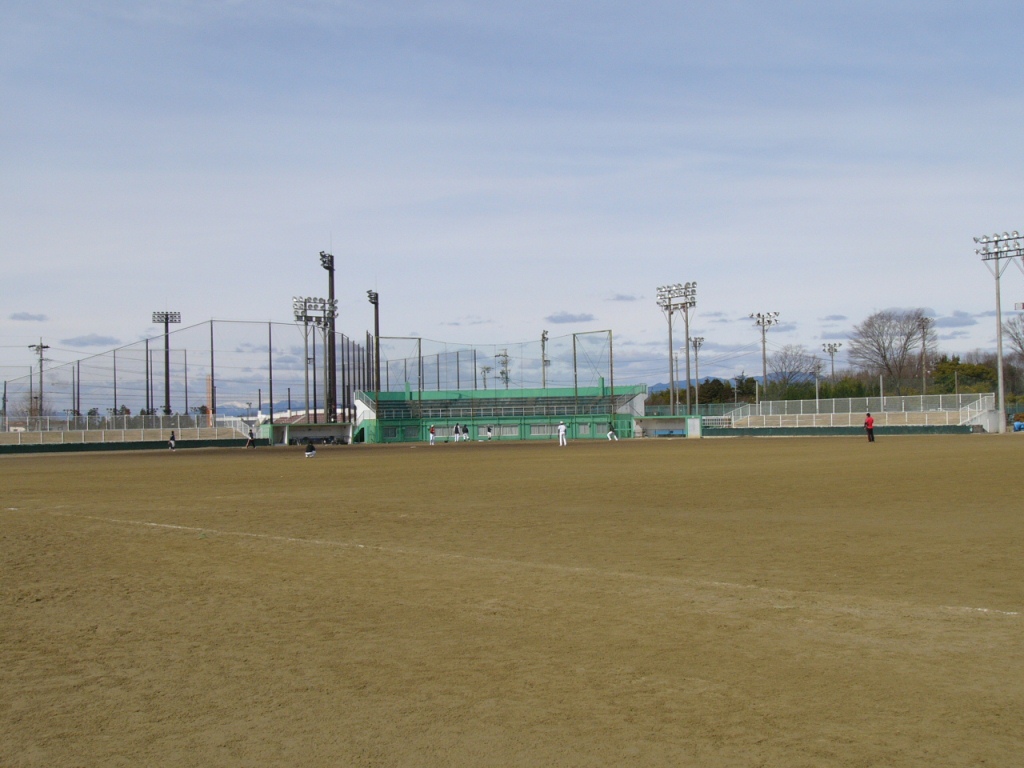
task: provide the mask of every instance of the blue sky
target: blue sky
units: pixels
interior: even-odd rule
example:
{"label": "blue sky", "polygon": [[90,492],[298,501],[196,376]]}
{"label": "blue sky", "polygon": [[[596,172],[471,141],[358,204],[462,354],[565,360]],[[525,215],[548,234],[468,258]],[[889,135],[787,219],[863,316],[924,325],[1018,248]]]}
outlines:
{"label": "blue sky", "polygon": [[[289,320],[292,295],[323,295],[327,286],[317,253],[331,249],[339,267],[340,330],[357,337],[373,324],[365,290],[380,292],[382,335],[417,336],[460,344],[499,344],[610,327],[622,380],[664,381],[668,325],[654,302],[658,284],[698,281],[698,302],[690,331],[704,337],[703,376],[760,370],[760,334],[747,315],[779,310],[782,323],[769,332],[769,348],[798,343],[817,353],[877,309],[924,306],[935,318],[943,351],[994,349],[994,279],[974,253],[973,236],[1021,228],[1024,92],[1019,52],[1024,6],[1014,2],[480,2],[148,1],[7,0],[0,5],[0,188],[0,376],[19,375],[34,358],[26,347],[42,338],[59,361],[156,334],[152,310],[179,309],[188,324],[210,319]],[[1003,309],[1024,300],[1024,275],[1012,266],[1004,275]]]}

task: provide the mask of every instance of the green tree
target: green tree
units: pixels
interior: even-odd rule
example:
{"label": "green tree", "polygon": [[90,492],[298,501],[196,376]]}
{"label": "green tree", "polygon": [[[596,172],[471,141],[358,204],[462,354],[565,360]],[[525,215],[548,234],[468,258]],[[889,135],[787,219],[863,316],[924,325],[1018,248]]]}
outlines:
{"label": "green tree", "polygon": [[701,402],[706,403],[724,403],[733,402],[734,398],[733,388],[730,382],[717,379],[707,378],[700,384],[699,393]]}
{"label": "green tree", "polygon": [[935,387],[940,393],[967,392],[990,392],[996,386],[997,376],[994,368],[984,364],[962,362],[959,356],[950,357],[943,354],[933,365],[933,372],[932,376]]}

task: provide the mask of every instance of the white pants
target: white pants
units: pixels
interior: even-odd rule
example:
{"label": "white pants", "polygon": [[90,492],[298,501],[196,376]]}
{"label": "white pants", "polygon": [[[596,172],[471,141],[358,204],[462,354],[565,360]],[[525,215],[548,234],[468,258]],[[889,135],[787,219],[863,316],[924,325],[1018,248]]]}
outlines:
{"label": "white pants", "polygon": [[565,433],[564,432],[559,434],[559,446],[566,446],[567,444],[567,438]]}

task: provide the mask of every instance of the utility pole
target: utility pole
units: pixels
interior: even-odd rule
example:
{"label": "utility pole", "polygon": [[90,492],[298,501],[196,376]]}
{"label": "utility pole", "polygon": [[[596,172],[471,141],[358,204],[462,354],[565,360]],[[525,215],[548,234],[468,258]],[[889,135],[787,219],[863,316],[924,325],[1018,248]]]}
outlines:
{"label": "utility pole", "polygon": [[548,331],[541,331],[541,389],[548,389],[548,368],[551,364],[551,360],[548,359]]}
{"label": "utility pole", "polygon": [[699,414],[699,351],[705,341],[704,337],[692,337],[691,342],[694,352],[695,374],[696,385],[695,390],[696,409]]}
{"label": "utility pole", "polygon": [[510,357],[507,350],[503,349],[500,353],[496,354],[495,358],[500,361],[501,365],[499,371],[499,375],[502,381],[504,382],[506,390],[509,389],[510,376],[509,367],[509,363]]}
{"label": "utility pole", "polygon": [[926,393],[927,355],[927,345],[930,326],[932,322],[931,318],[922,316],[919,320],[921,332],[922,345],[921,354],[922,398]]}
{"label": "utility pole", "polygon": [[[37,414],[41,418],[43,414],[44,405],[43,390],[43,370],[44,360],[43,351],[51,347],[43,344],[41,338],[39,344],[35,345],[29,345],[29,348],[33,350],[38,354],[39,360],[39,380],[38,409]],[[31,401],[30,403],[30,413],[31,411]]]}

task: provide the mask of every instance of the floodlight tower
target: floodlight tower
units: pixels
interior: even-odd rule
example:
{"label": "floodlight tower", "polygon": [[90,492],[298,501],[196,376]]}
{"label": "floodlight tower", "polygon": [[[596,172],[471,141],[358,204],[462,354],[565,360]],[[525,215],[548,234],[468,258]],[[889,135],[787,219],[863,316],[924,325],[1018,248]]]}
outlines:
{"label": "floodlight tower", "polygon": [[691,342],[694,353],[695,375],[695,392],[696,408],[699,414],[699,351],[705,341],[704,337],[692,337]]}
{"label": "floodlight tower", "polygon": [[[337,302],[327,299],[311,297],[293,297],[293,309],[295,322],[303,322],[306,359],[305,377],[306,381],[306,410],[308,423],[309,405],[309,352],[308,348],[309,326],[313,324],[323,329],[325,336],[325,347],[326,345],[326,337],[337,313]],[[315,366],[314,368],[314,401],[315,395]],[[316,415],[315,410],[316,403],[314,402],[314,424]],[[315,336],[314,338],[314,357],[315,355]]]}
{"label": "floodlight tower", "polygon": [[657,304],[667,315],[669,330],[669,368],[670,412],[672,416],[676,415],[676,373],[673,355],[674,351],[672,338],[673,324],[673,314],[676,310],[683,309],[686,327],[687,406],[689,411],[689,344],[688,309],[696,304],[696,282],[682,284],[677,283],[657,287]]}
{"label": "floodlight tower", "polygon": [[761,330],[762,342],[762,361],[763,367],[762,390],[766,389],[767,381],[766,335],[768,328],[779,323],[778,317],[780,313],[776,311],[775,312],[759,313],[752,313],[749,317],[755,321],[755,325],[759,326]]}
{"label": "floodlight tower", "polygon": [[975,249],[995,279],[997,346],[997,376],[998,406],[1000,413],[998,432],[1005,433],[1006,427],[1005,397],[1003,367],[1003,358],[1000,277],[1006,267],[1003,263],[1003,259],[1010,260],[1017,258],[1024,258],[1024,243],[1017,230],[1010,232],[997,233],[990,236],[975,237],[974,242],[982,247]]}
{"label": "floodlight tower", "polygon": [[[329,325],[325,327],[326,347],[325,353],[326,359],[327,375],[325,401],[325,421],[332,423],[337,421],[337,401],[335,323],[336,311],[327,319]],[[321,267],[328,271],[329,279],[329,286],[328,301],[336,310],[335,291],[335,270],[334,255],[321,250],[320,255]]]}
{"label": "floodlight tower", "polygon": [[835,379],[835,373],[834,360],[835,356],[842,344],[841,342],[836,342],[832,343],[827,343],[822,345],[823,351],[830,355],[831,361],[831,377],[834,385]]}
{"label": "floodlight tower", "polygon": [[169,324],[174,323],[181,323],[181,312],[174,312],[165,311],[161,312],[152,312],[152,323],[163,323],[164,327],[164,377],[165,401],[163,409],[164,415],[170,415],[171,411],[170,403],[169,354]]}

